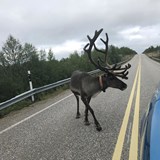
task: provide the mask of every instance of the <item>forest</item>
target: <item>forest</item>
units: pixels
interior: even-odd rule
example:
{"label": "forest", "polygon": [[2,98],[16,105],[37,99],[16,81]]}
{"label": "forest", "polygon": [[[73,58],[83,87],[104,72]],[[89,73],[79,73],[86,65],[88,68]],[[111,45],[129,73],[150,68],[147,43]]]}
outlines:
{"label": "forest", "polygon": [[145,54],[149,57],[159,62],[160,62],[160,46],[157,45],[156,47],[152,46],[151,46],[144,50],[143,54]]}
{"label": "forest", "polygon": [[143,52],[144,54],[153,52],[157,52],[160,51],[160,46],[155,46],[157,47],[151,46],[150,47],[144,50]]}
{"label": "forest", "polygon": [[[51,48],[49,51],[43,50],[39,50],[33,45],[29,43],[22,44],[19,40],[15,38],[10,34],[8,38],[0,50],[0,103],[5,101],[11,98],[24,92],[29,90],[29,86],[27,70],[31,70],[31,77],[33,84],[34,88],[42,86],[70,77],[72,72],[75,70],[90,71],[96,69],[90,62],[87,55],[82,51],[75,51],[68,56],[70,57],[59,60],[55,58],[54,52]],[[132,58],[137,53],[133,50],[129,48],[125,47],[119,48],[110,44],[108,52],[108,60],[109,64],[112,64]],[[92,52],[93,58],[96,58],[100,55],[94,49]]]}

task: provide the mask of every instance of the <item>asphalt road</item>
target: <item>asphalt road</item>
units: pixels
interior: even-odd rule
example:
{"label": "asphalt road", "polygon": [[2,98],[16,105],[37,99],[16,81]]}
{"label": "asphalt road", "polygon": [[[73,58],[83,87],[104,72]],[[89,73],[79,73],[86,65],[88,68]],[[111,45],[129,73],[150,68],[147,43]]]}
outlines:
{"label": "asphalt road", "polygon": [[22,110],[12,113],[0,120],[0,160],[102,160],[137,159],[139,152],[139,145],[138,132],[137,128],[139,129],[142,116],[146,110],[149,102],[160,80],[160,64],[143,55],[139,56],[137,55],[129,62],[132,66],[129,72],[129,80],[125,80],[129,87],[124,91],[108,88],[105,93],[101,93],[91,100],[91,105],[102,127],[102,131],[98,132],[94,125],[92,116],[89,113],[90,126],[84,126],[84,106],[81,101],[80,105],[81,119],[75,119],[76,113],[76,100],[69,90],[63,93],[58,96],[35,104]]}

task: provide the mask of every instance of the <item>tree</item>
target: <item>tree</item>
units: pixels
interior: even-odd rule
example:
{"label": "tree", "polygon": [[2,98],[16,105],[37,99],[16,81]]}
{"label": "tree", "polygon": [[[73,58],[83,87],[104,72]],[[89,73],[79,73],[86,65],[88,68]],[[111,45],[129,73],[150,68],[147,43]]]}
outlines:
{"label": "tree", "polygon": [[108,58],[109,64],[113,64],[117,63],[121,60],[120,56],[119,52],[120,54],[119,48],[112,45],[109,47],[108,56]]}
{"label": "tree", "polygon": [[143,52],[144,54],[147,53],[155,52],[160,50],[160,46],[153,47],[155,46],[150,46],[150,47],[144,50]]}
{"label": "tree", "polygon": [[5,66],[7,65],[7,63],[3,52],[1,50],[0,53],[0,65]]}
{"label": "tree", "polygon": [[51,48],[50,48],[48,52],[48,58],[47,56],[48,61],[56,60],[55,59],[55,57],[53,52]]}
{"label": "tree", "polygon": [[3,47],[2,48],[1,54],[0,58],[1,56],[1,61],[2,65],[6,65],[5,66],[7,65],[20,64],[24,62],[25,56],[23,50],[23,48],[18,39],[17,41],[12,35],[10,35],[7,40]]}
{"label": "tree", "polygon": [[36,49],[32,44],[26,43],[25,43],[24,47],[24,51],[23,49],[25,57],[24,61],[26,62],[37,59],[38,60],[37,50]]}
{"label": "tree", "polygon": [[40,61],[45,61],[46,59],[46,51],[44,50],[40,50],[39,53],[39,57]]}

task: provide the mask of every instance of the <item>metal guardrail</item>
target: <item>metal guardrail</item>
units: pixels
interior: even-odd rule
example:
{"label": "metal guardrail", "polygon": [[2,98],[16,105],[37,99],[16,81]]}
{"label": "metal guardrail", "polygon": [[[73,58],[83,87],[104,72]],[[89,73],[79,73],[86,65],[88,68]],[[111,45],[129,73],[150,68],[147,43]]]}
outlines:
{"label": "metal guardrail", "polygon": [[146,54],[148,57],[158,62],[160,62],[160,55],[159,57],[155,57],[151,54],[152,55]]}
{"label": "metal guardrail", "polygon": [[[52,89],[65,84],[69,83],[71,78],[66,78],[68,79],[61,80],[51,84],[47,85],[37,88],[35,88],[29,91],[27,91],[8,100],[4,102],[0,103],[0,111],[12,105],[25,99],[32,96],[32,95],[42,92]],[[102,72],[98,69],[96,70],[95,70],[88,72],[88,73],[92,75],[97,73]],[[119,63],[116,65],[121,65],[129,61],[130,59],[127,60]]]}
{"label": "metal guardrail", "polygon": [[[34,89],[23,93],[4,102],[0,103],[0,111],[12,105],[25,99],[32,96],[32,95],[42,92],[52,89],[65,84],[69,83],[71,78],[66,78],[68,79],[61,80],[51,84],[43,86],[38,88],[34,88]],[[97,69],[98,70],[96,70],[89,72],[88,73],[92,75],[97,73],[101,71]]]}
{"label": "metal guardrail", "polygon": [[152,59],[158,62],[160,62],[160,58],[150,57]]}

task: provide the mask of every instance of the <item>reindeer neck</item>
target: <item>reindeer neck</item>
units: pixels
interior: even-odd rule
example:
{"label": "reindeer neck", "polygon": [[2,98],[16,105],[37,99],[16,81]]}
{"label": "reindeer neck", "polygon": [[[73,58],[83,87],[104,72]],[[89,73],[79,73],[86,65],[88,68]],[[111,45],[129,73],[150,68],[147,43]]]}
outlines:
{"label": "reindeer neck", "polygon": [[105,92],[105,91],[107,87],[106,83],[104,83],[103,78],[103,76],[101,74],[99,77],[99,84],[102,91]]}

